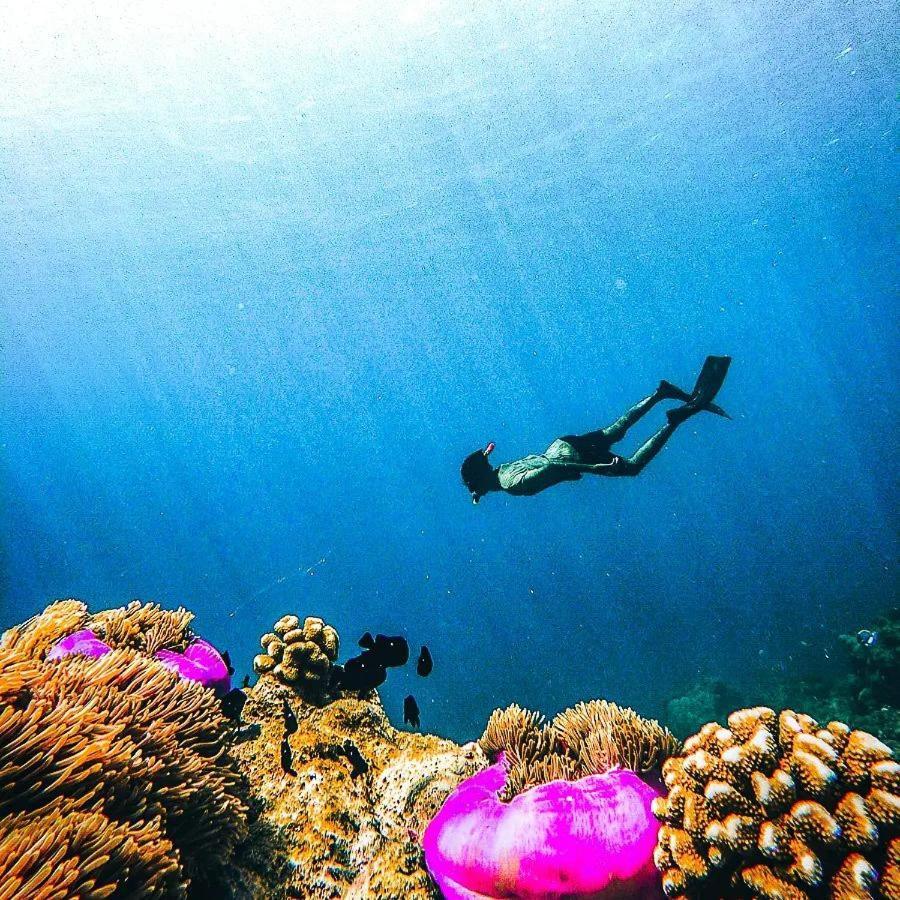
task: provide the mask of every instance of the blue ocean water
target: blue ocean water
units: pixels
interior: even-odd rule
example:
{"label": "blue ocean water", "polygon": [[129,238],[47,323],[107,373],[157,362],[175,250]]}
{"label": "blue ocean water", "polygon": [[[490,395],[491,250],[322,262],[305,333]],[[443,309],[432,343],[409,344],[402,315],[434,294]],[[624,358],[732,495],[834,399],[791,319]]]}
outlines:
{"label": "blue ocean water", "polygon": [[[400,632],[433,650],[433,676],[394,671],[381,693],[396,723],[405,693],[416,693],[424,728],[460,739],[476,737],[493,707],[513,701],[552,713],[583,698],[606,697],[653,715],[702,675],[742,684],[766,673],[830,672],[841,664],[836,635],[862,627],[897,599],[896,7],[884,2],[608,2],[210,4],[169,12],[145,2],[121,10],[85,1],[22,7],[0,33],[0,304],[2,339],[0,628],[29,616],[55,597],[78,596],[100,609],[137,597],[196,610],[198,629],[248,671],[261,634],[284,612],[320,615],[339,628],[347,656],[362,631]],[[665,377],[689,388],[706,353],[735,357],[720,400],[735,418],[695,417],[638,479],[584,479],[527,499],[490,494],[475,508],[458,479],[462,457],[493,439],[497,462],[542,450],[557,435],[603,427]],[[659,408],[620,447],[628,453],[664,420]]]}

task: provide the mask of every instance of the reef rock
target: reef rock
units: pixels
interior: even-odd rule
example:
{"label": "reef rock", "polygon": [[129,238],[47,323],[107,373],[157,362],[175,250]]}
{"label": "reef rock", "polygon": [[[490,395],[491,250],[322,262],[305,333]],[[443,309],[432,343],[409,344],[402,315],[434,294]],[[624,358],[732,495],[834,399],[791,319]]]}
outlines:
{"label": "reef rock", "polygon": [[[242,721],[260,725],[259,737],[235,747],[233,752],[257,802],[257,816],[249,840],[235,858],[233,896],[251,898],[427,898],[440,896],[424,868],[420,836],[453,787],[485,767],[488,759],[475,743],[463,746],[429,735],[397,731],[389,722],[374,691],[369,700],[342,696],[324,706],[307,702],[274,676],[266,673],[248,693]],[[289,716],[286,728],[285,704],[296,719],[296,731]],[[282,754],[285,740],[290,752]]]}

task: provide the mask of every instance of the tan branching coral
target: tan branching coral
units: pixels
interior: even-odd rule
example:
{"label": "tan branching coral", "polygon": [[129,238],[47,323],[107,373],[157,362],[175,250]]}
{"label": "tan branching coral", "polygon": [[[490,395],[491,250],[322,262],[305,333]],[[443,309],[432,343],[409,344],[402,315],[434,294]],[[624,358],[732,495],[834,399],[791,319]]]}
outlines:
{"label": "tan branching coral", "polygon": [[[49,646],[41,634],[59,636],[55,624],[59,612],[57,604],[50,608],[49,622],[33,621],[11,638],[6,632],[0,656],[0,900],[32,898],[182,896],[190,883],[211,880],[246,830],[246,809],[242,782],[226,751],[228,727],[212,691],[178,676],[158,662],[132,649],[117,649],[97,659],[75,654],[50,663],[43,659]],[[167,618],[156,616],[149,630]]]}
{"label": "tan branching coral", "polygon": [[305,619],[302,625],[296,615],[285,615],[275,623],[273,631],[262,636],[261,645],[265,652],[254,657],[254,670],[261,675],[270,674],[308,699],[319,700],[329,691],[331,668],[338,656],[339,640],[336,630],[319,618],[310,616]]}
{"label": "tan branching coral", "polygon": [[844,900],[898,897],[900,840],[900,765],[892,759],[892,750],[873,736],[835,721],[822,728],[813,718],[787,710],[779,714],[765,706],[733,712],[726,728],[711,722],[684,743],[683,755],[670,758],[662,768],[669,795],[654,802],[654,812],[662,822],[654,859],[663,876],[663,889],[669,898],[770,898],[774,900],[804,900],[826,896]]}
{"label": "tan branching coral", "polygon": [[680,745],[676,738],[656,721],[642,718],[633,711],[602,700],[581,703],[558,714],[551,723],[551,727],[561,742],[568,748],[579,748],[584,768],[594,771],[603,771],[615,768],[626,768],[638,772],[645,772],[659,767],[663,761],[677,751]]}
{"label": "tan branching coral", "polygon": [[561,712],[548,725],[539,714],[514,705],[493,712],[479,743],[483,751],[491,757],[503,751],[507,766],[507,779],[501,798],[508,800],[531,787],[561,779],[572,780],[618,768],[626,768],[645,773],[658,767],[680,747],[673,735],[655,721],[642,718],[632,710],[605,701],[595,700]]}
{"label": "tan branching coral", "polygon": [[156,604],[133,601],[123,607],[101,612],[92,617],[86,625],[101,639],[115,649],[136,649],[150,656],[162,649],[183,650],[189,638],[189,626],[195,616],[183,607],[173,610],[162,609]]}
{"label": "tan branching coral", "polygon": [[44,612],[19,625],[8,629],[0,638],[0,648],[14,648],[31,657],[42,658],[56,642],[67,635],[84,628],[89,618],[87,606],[81,600],[67,599],[55,602],[46,608]]}

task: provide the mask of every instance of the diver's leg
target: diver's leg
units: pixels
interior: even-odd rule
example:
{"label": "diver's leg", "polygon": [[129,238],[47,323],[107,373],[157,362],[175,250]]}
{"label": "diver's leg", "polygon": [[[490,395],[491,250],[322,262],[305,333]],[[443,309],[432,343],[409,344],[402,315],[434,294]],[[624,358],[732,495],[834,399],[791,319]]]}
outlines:
{"label": "diver's leg", "polygon": [[662,380],[654,393],[638,402],[611,425],[600,431],[610,444],[616,443],[625,436],[629,428],[643,417],[657,402],[667,399],[689,400],[690,396],[672,383]]}
{"label": "diver's leg", "polygon": [[629,458],[619,458],[611,469],[610,474],[614,475],[637,476],[643,469],[659,452],[677,428],[677,424],[667,423],[651,437]]}

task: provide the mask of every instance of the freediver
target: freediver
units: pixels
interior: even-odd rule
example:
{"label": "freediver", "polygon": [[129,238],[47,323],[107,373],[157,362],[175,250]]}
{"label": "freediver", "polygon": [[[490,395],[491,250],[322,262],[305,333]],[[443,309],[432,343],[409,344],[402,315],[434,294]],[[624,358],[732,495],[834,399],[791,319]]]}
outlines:
{"label": "freediver", "polygon": [[[579,480],[583,474],[610,476],[636,476],[659,452],[679,425],[694,415],[704,410],[728,418],[728,414],[713,402],[726,377],[731,358],[726,356],[707,356],[693,390],[690,395],[668,381],[662,380],[654,393],[640,401],[608,427],[580,435],[566,435],[553,441],[542,454],[532,454],[494,468],[488,459],[496,444],[492,441],[484,448],[469,454],[461,464],[461,477],[475,504],[487,493],[501,491],[514,495],[533,495],[562,482]],[[620,457],[610,452],[610,447],[624,438],[630,427],[642,418],[654,405],[663,400],[681,400],[683,405],[667,410],[667,422],[630,457]]]}

